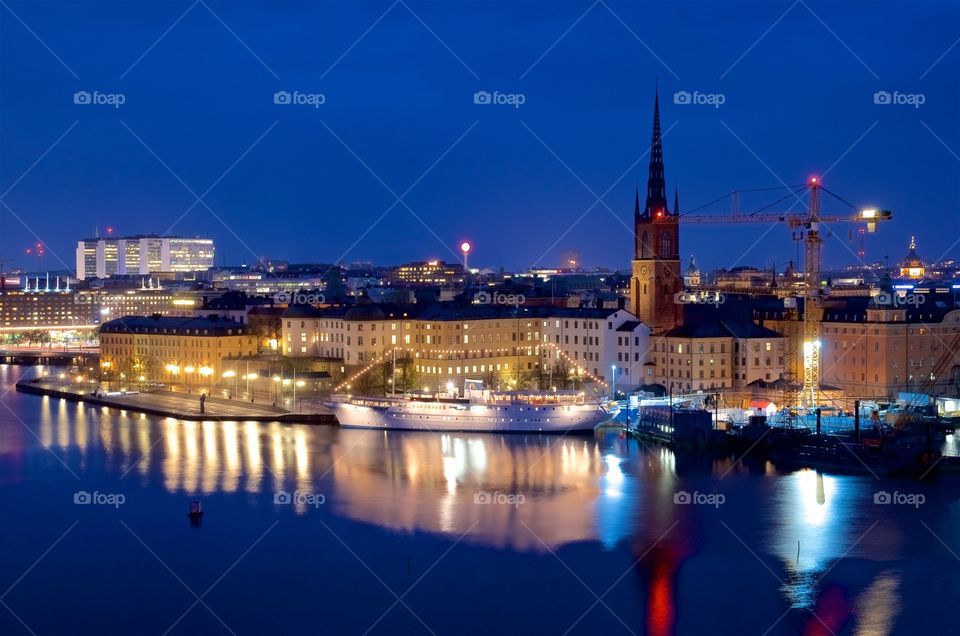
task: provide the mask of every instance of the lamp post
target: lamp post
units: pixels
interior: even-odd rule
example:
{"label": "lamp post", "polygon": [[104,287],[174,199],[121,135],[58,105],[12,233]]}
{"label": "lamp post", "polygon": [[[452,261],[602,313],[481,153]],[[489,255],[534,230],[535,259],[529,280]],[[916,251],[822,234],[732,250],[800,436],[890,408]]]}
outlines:
{"label": "lamp post", "polygon": [[611,399],[616,401],[616,365],[611,365],[612,374],[611,391]]}
{"label": "lamp post", "polygon": [[467,276],[468,272],[468,255],[472,248],[472,244],[468,241],[462,241],[459,247],[463,255],[463,261],[465,277]]}

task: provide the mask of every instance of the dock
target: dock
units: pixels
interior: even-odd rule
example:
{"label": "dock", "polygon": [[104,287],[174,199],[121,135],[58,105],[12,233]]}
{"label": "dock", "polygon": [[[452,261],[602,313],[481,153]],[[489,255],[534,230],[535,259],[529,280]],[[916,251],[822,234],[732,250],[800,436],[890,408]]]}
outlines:
{"label": "dock", "polygon": [[16,384],[16,391],[25,393],[64,399],[77,402],[158,416],[192,421],[217,420],[275,422],[329,425],[339,425],[333,413],[324,407],[317,407],[314,412],[306,413],[295,412],[275,406],[211,396],[206,396],[204,412],[200,412],[199,394],[158,389],[140,392],[115,393],[95,395],[91,392],[80,392],[74,387],[52,380],[24,380]]}

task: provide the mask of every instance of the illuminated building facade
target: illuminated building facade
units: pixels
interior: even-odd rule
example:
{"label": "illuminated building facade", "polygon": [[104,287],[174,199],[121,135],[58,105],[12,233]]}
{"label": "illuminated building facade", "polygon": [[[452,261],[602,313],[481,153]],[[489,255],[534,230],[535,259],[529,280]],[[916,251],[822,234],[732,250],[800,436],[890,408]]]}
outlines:
{"label": "illuminated building facade", "polygon": [[4,331],[19,331],[37,329],[55,329],[67,327],[90,327],[98,320],[97,307],[90,304],[76,302],[75,292],[71,291],[26,291],[16,290],[0,293],[0,328]]}
{"label": "illuminated building facade", "polygon": [[[831,299],[824,310],[822,341],[823,384],[840,390],[851,401],[857,398],[878,399],[895,398],[899,392],[921,392],[935,395],[956,394],[960,387],[960,364],[955,357],[960,340],[960,310],[955,309],[955,290],[946,289],[876,292],[872,298],[850,297]],[[765,311],[758,314],[757,318],[778,331],[785,333],[803,321],[784,312]]]}
{"label": "illuminated building facade", "polygon": [[387,271],[385,278],[389,284],[398,285],[443,285],[464,284],[464,270],[462,264],[451,264],[436,260],[430,260],[421,262],[413,262],[408,264],[397,266]]}
{"label": "illuminated building facade", "polygon": [[205,271],[213,267],[215,251],[213,240],[204,238],[141,236],[84,239],[78,242],[76,253],[77,279],[82,280],[90,278],[107,278],[120,275],[145,275],[161,272],[186,273]]}
{"label": "illuminated building facade", "polygon": [[234,368],[234,364],[225,360],[257,354],[257,339],[250,328],[230,320],[212,317],[200,318],[127,316],[106,322],[100,328],[101,364],[104,370],[134,376],[141,376],[150,381],[160,380],[204,385],[218,382],[224,371]]}
{"label": "illuminated building facade", "polygon": [[425,386],[444,388],[450,382],[460,390],[465,379],[483,379],[489,386],[505,388],[554,382],[562,386],[563,378],[551,374],[562,369],[585,381],[610,379],[615,365],[625,385],[638,376],[648,345],[648,329],[626,310],[543,307],[520,308],[491,305],[450,306],[442,303],[421,308],[362,303],[348,309],[336,308],[322,310],[307,306],[291,306],[282,316],[283,355],[293,357],[308,357],[340,360],[347,373],[384,361],[392,363],[395,348],[397,358],[409,358]]}
{"label": "illuminated building facade", "polygon": [[677,328],[651,338],[651,353],[647,367],[648,384],[659,384],[674,392],[686,392],[717,389],[741,389],[755,380],[776,381],[783,376],[786,363],[786,341],[780,333],[747,321],[698,321]]}

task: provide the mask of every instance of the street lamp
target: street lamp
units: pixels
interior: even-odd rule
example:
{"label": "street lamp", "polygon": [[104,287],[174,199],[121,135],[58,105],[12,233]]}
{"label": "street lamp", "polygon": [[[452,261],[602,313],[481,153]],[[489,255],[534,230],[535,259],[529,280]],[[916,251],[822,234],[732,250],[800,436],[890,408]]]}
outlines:
{"label": "street lamp", "polygon": [[471,242],[467,241],[463,241],[459,246],[461,251],[463,255],[463,260],[465,277],[468,273],[468,255],[472,248]]}
{"label": "street lamp", "polygon": [[611,391],[612,393],[611,398],[616,401],[616,365],[611,365],[612,374]]}

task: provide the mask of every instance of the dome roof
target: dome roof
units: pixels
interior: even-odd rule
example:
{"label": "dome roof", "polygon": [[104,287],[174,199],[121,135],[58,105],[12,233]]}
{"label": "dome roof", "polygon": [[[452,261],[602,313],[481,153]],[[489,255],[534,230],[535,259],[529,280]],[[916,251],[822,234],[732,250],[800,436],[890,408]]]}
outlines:
{"label": "dome roof", "polygon": [[911,240],[908,253],[901,263],[901,267],[916,268],[924,267],[924,263],[916,252],[916,244],[915,237],[911,237]]}

